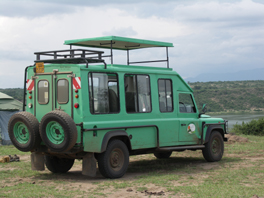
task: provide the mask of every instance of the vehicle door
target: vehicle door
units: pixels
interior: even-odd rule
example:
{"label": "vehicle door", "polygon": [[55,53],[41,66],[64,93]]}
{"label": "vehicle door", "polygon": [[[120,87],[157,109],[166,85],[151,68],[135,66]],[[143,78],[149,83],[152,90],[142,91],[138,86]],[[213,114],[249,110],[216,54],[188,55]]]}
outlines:
{"label": "vehicle door", "polygon": [[47,113],[56,109],[60,109],[67,113],[73,118],[73,106],[72,102],[73,100],[72,95],[73,97],[72,77],[72,72],[58,72],[57,70],[53,70],[53,72],[36,73],[34,77],[35,79],[35,83],[36,87],[34,104],[35,108],[34,109],[34,113],[38,120],[40,120]]}
{"label": "vehicle door", "polygon": [[193,98],[192,94],[188,93],[179,93],[179,119],[180,123],[179,128],[180,126],[179,135],[179,141],[186,142],[190,142],[187,144],[198,144],[199,142],[199,134],[200,134],[198,126],[198,117],[196,107],[194,101],[193,103]]}

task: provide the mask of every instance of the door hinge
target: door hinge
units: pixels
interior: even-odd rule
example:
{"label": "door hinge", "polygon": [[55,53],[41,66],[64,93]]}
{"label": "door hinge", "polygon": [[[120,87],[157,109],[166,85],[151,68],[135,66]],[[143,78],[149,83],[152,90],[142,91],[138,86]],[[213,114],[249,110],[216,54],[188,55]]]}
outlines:
{"label": "door hinge", "polygon": [[60,105],[59,108],[55,108],[55,110],[59,110],[63,111],[65,110],[60,108],[62,107]]}

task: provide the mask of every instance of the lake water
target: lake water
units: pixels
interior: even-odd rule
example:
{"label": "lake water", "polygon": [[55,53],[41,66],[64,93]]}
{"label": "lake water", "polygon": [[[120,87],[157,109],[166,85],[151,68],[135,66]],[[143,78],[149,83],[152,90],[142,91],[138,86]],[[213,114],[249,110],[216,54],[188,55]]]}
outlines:
{"label": "lake water", "polygon": [[219,117],[224,119],[227,120],[228,120],[228,127],[230,130],[233,126],[233,125],[237,123],[238,124],[242,124],[243,120],[244,122],[248,122],[254,119],[258,119],[262,117],[264,117],[264,113],[258,113],[254,114],[250,113],[245,113],[241,114],[223,114],[215,115],[211,115],[211,117],[219,118]]}

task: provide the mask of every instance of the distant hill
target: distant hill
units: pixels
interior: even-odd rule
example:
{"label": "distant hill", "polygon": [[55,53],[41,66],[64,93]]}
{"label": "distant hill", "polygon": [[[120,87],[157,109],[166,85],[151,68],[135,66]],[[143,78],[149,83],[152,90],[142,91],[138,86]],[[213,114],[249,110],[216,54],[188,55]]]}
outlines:
{"label": "distant hill", "polygon": [[[240,111],[264,111],[264,80],[258,80],[254,81],[229,81],[207,82],[201,82],[189,83],[190,86],[194,91],[195,100],[198,106],[199,111],[201,111],[202,105],[206,103],[208,112],[217,112]],[[13,97],[18,100],[23,101],[23,89],[15,88],[17,89],[0,89],[0,91],[9,95]]]}
{"label": "distant hill", "polygon": [[208,82],[204,82],[188,83],[193,88],[194,92],[195,99],[199,110],[201,110],[203,104],[206,103],[208,112],[217,112],[240,111],[264,111],[264,80],[260,81],[240,81]]}
{"label": "distant hill", "polygon": [[235,81],[254,80],[264,80],[264,68],[257,68],[259,69],[245,70],[241,71],[232,73],[204,73],[192,78],[189,78],[183,79],[187,82],[200,82],[219,81]]}
{"label": "distant hill", "polygon": [[0,87],[0,92],[1,92],[13,97],[13,98],[22,102],[23,100],[23,89],[19,88],[13,88],[1,89]]}

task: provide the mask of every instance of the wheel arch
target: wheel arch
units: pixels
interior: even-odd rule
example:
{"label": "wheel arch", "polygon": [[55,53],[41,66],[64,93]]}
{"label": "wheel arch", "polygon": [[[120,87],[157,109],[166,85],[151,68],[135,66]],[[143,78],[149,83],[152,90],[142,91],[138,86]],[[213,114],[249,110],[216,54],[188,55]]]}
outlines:
{"label": "wheel arch", "polygon": [[223,140],[225,139],[224,134],[224,130],[221,125],[209,125],[207,129],[205,139],[204,144],[208,142],[209,140],[209,138],[211,134],[213,131],[217,131],[220,132],[221,136],[222,134]]}
{"label": "wheel arch", "polygon": [[101,149],[101,153],[106,151],[107,146],[110,140],[113,139],[118,139],[124,142],[126,145],[129,151],[131,151],[131,144],[130,139],[126,131],[122,130],[117,130],[115,131],[108,131],[105,135],[102,142]]}

